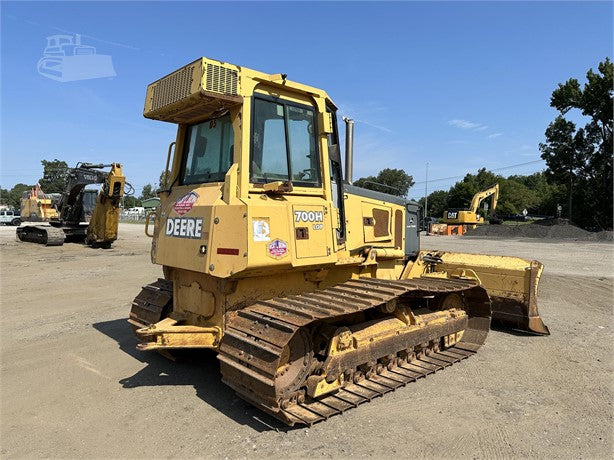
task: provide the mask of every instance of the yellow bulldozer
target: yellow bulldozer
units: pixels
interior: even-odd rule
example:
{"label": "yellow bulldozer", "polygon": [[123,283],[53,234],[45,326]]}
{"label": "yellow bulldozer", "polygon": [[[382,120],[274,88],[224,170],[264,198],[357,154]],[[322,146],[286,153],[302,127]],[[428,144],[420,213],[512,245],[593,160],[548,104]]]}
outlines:
{"label": "yellow bulldozer", "polygon": [[169,147],[167,162],[168,182],[159,193],[162,205],[148,218],[144,232],[152,238],[151,261],[162,266],[164,277],[144,287],[134,300],[129,317],[142,351],[157,350],[164,354],[185,348],[216,349],[223,380],[248,402],[288,424],[314,424],[473,355],[486,340],[492,318],[514,328],[541,334],[549,334],[537,311],[536,298],[542,263],[516,258],[419,250],[418,203],[352,185],[353,121],[346,118],[345,178],[342,169],[336,106],[325,91],[289,80],[285,74],[268,74],[203,57],[148,85],[144,117],[178,124],[177,138]]}
{"label": "yellow bulldozer", "polygon": [[45,222],[58,217],[59,216],[58,212],[53,203],[53,196],[44,193],[38,183],[32,189],[23,192],[21,200],[20,213],[21,221],[24,222],[28,221],[33,222]]}

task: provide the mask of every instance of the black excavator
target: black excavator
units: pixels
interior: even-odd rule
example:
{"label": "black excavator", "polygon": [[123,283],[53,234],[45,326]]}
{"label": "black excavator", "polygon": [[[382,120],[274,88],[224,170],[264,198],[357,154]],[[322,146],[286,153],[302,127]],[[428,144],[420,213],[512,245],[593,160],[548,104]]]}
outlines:
{"label": "black excavator", "polygon": [[[65,241],[82,242],[95,247],[108,247],[117,239],[120,199],[124,194],[125,180],[120,163],[107,164],[77,163],[76,167],[68,170],[68,178],[67,185],[56,205],[60,217],[50,220],[47,225],[35,224],[26,224],[17,228],[17,237],[23,242],[33,242],[50,246],[61,246]],[[101,190],[97,193],[91,190],[86,190],[85,187],[94,184],[103,184]],[[106,167],[111,167],[110,171],[103,171]]]}

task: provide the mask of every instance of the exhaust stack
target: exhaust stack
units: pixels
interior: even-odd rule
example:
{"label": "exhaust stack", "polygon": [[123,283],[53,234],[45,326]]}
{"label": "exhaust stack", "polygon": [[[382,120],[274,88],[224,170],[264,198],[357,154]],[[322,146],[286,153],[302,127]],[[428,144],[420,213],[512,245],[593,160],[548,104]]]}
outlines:
{"label": "exhaust stack", "polygon": [[343,117],[346,126],[345,147],[345,181],[351,185],[353,181],[353,142],[354,120],[347,117]]}

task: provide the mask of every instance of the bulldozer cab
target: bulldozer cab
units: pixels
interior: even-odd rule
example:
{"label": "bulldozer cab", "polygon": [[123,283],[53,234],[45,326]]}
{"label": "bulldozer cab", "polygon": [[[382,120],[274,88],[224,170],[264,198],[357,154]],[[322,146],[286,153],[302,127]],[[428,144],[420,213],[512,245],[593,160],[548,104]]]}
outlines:
{"label": "bulldozer cab", "polygon": [[[325,92],[288,81],[282,75],[273,76],[203,58],[149,86],[144,116],[178,123],[175,153],[170,172],[170,189],[165,191],[158,219],[153,257],[158,263],[228,277],[242,271],[260,271],[317,264],[334,264],[337,259],[335,253],[343,246],[345,235],[345,219],[341,219],[343,203],[335,108]],[[193,100],[170,101],[163,90],[183,73],[191,73],[199,82],[199,86],[192,84]],[[330,157],[329,146],[338,153]],[[186,251],[199,257],[186,257]]]}

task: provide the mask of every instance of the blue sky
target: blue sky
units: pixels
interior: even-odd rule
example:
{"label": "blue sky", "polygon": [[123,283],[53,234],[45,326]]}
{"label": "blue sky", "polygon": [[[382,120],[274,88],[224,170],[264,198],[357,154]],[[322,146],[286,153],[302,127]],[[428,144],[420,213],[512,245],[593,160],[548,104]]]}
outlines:
{"label": "blue sky", "polygon": [[[2,2],[1,97],[1,186],[7,188],[18,182],[33,183],[42,175],[41,159],[61,158],[71,165],[78,161],[122,162],[128,181],[134,184],[138,193],[145,183],[156,182],[165,163],[167,145],[175,137],[175,126],[142,118],[142,108],[147,84],[202,55],[272,73],[287,73],[290,79],[325,89],[345,115],[355,118],[355,177],[373,174],[385,167],[404,168],[418,182],[409,195],[416,198],[424,194],[425,164],[429,161],[429,190],[450,187],[460,176],[484,166],[491,169],[533,162],[499,171],[504,175],[529,173],[543,169],[537,148],[546,127],[556,114],[549,106],[550,94],[557,84],[573,76],[582,80],[587,70],[612,54],[612,3],[536,2],[484,2],[306,3],[116,2],[20,3]],[[62,83],[42,76],[36,70],[48,36],[62,33],[82,33],[82,43],[96,47],[98,54],[110,55],[117,76]]]}

